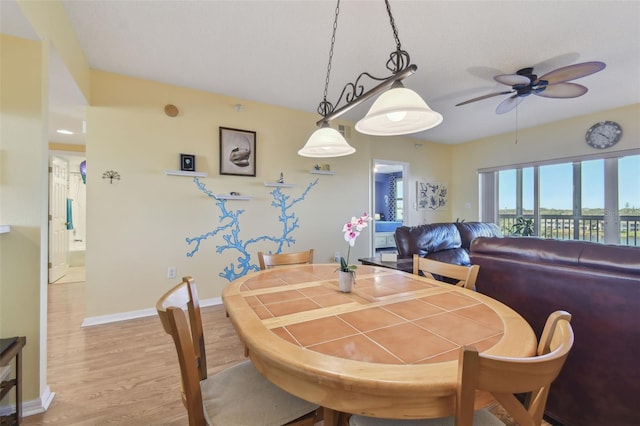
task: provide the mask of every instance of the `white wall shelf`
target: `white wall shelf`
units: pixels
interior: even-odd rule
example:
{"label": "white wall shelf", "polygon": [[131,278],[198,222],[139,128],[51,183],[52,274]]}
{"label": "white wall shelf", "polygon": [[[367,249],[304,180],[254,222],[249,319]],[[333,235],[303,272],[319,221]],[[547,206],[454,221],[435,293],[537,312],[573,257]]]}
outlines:
{"label": "white wall shelf", "polygon": [[331,171],[323,170],[314,170],[316,169],[308,171],[312,174],[316,174],[329,175],[335,175],[335,172]]}
{"label": "white wall shelf", "polygon": [[0,225],[0,233],[9,233],[10,231],[10,225]]}
{"label": "white wall shelf", "polygon": [[207,177],[208,173],[204,172],[186,171],[170,170],[166,170],[163,172],[167,175],[178,176],[199,177]]}
{"label": "white wall shelf", "polygon": [[272,182],[265,182],[264,185],[266,187],[283,187],[288,188],[295,187],[295,184],[286,183]]}
{"label": "white wall shelf", "polygon": [[243,201],[251,200],[251,196],[234,195],[220,194],[216,194],[215,197],[217,199],[239,200],[245,200]]}

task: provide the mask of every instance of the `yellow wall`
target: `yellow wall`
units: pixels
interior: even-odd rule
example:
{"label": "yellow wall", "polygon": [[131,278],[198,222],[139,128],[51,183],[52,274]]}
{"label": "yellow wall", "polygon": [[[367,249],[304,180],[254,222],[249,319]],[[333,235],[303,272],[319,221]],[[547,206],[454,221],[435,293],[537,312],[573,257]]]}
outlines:
{"label": "yellow wall", "polygon": [[[218,276],[226,266],[237,263],[238,251],[228,250],[218,253],[216,247],[225,243],[220,234],[203,242],[193,258],[186,255],[194,246],[186,243],[185,239],[210,232],[220,225],[220,210],[213,200],[200,191],[189,177],[165,176],[164,169],[179,169],[179,153],[195,154],[197,170],[210,174],[202,180],[213,193],[238,192],[252,197],[251,201],[226,201],[226,209],[234,211],[242,208],[240,237],[245,240],[266,235],[281,236],[280,211],[272,206],[271,188],[263,186],[265,182],[275,182],[282,171],[286,182],[297,186],[281,190],[292,200],[301,196],[309,184],[317,180],[304,199],[287,213],[297,215],[299,227],[290,235],[296,242],[284,251],[315,249],[316,262],[330,262],[336,250],[346,255],[347,247],[340,230],[347,220],[370,209],[371,157],[412,162],[412,175],[448,179],[449,169],[425,147],[417,152],[413,138],[396,138],[386,142],[375,140],[352,131],[350,142],[358,151],[352,156],[317,161],[299,156],[297,152],[315,128],[317,115],[92,70],[92,103],[87,116],[87,207],[87,318],[152,308],[159,295],[177,281],[166,278],[168,266],[177,266],[178,275],[191,274],[198,280],[202,298],[218,297],[228,281]],[[257,131],[257,177],[219,176],[219,126]],[[370,228],[358,240],[350,261],[369,254],[371,238]],[[247,246],[253,264],[257,265],[256,251],[276,250],[276,243],[265,241]],[[316,162],[330,164],[333,176],[309,174]],[[162,107],[168,103],[176,105],[181,112],[174,119],[165,115]],[[101,176],[107,170],[116,170],[122,179],[111,184]],[[425,164],[430,165],[428,173],[419,171]],[[244,105],[239,112],[233,106],[239,103]],[[437,150],[446,152],[450,149],[434,146]]]}
{"label": "yellow wall", "polygon": [[[531,128],[519,130],[517,144],[514,133],[505,134],[453,146],[451,169],[453,182],[451,194],[452,217],[464,217],[467,221],[479,219],[478,178],[477,169],[571,157],[602,154],[603,151],[587,146],[584,137],[586,132],[594,123],[607,120],[619,122],[623,129],[623,137],[618,143],[606,152],[616,152],[640,148],[640,104],[609,110]],[[465,208],[465,203],[469,203],[470,208]]]}
{"label": "yellow wall", "polygon": [[48,178],[47,173],[48,153],[47,149],[49,58],[53,44],[86,98],[89,93],[89,67],[68,20],[62,4],[58,1],[33,1],[17,0],[18,5],[43,42],[29,41],[5,35],[1,35],[1,84],[0,195],[0,224],[11,225],[11,233],[0,235],[0,335],[5,336],[18,334],[27,336],[27,345],[24,351],[23,379],[24,383],[23,396],[30,410],[37,410],[50,403],[46,375],[46,343],[47,221]]}
{"label": "yellow wall", "polygon": [[47,39],[56,49],[84,96],[88,101],[90,92],[90,81],[89,66],[65,12],[64,7],[60,1],[44,0],[16,0],[22,11],[36,32],[43,39]]}
{"label": "yellow wall", "polygon": [[39,396],[40,371],[39,367],[40,341],[41,278],[42,232],[46,232],[46,186],[42,186],[46,179],[47,156],[45,135],[43,128],[47,113],[43,105],[47,105],[47,79],[43,77],[43,70],[47,70],[46,57],[42,43],[1,35],[0,42],[0,132],[0,223],[11,226],[11,232],[0,235],[0,336],[5,337],[19,335],[27,337],[27,345],[23,351],[24,357],[23,377],[25,401]]}

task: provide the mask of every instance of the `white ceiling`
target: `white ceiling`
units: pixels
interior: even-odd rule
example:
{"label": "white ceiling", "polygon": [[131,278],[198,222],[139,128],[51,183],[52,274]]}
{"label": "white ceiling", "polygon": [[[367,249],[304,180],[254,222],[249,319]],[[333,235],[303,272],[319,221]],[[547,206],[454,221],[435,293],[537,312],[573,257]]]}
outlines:
{"label": "white ceiling", "polygon": [[[413,1],[391,0],[391,7],[402,44],[419,70],[405,80],[405,85],[421,94],[430,106],[445,117],[442,125],[414,136],[441,143],[452,144],[515,130],[516,111],[501,115],[494,113],[501,96],[458,107],[453,105],[467,99],[509,88],[494,81],[493,75],[511,73],[531,65],[539,76],[562,66],[588,61],[603,61],[608,65],[602,72],[573,81],[589,88],[589,93],[574,99],[553,99],[530,96],[518,106],[518,127],[523,128],[640,102],[640,1]],[[323,92],[336,1],[102,1],[62,0],[91,68],[142,78],[306,111],[315,112]],[[354,81],[363,70],[382,78],[390,73],[383,66],[395,45],[383,1],[342,0],[328,98],[335,103],[343,85]],[[366,113],[370,101],[344,116],[355,121]],[[365,80],[367,90],[375,84]],[[2,31],[7,33],[3,16]]]}

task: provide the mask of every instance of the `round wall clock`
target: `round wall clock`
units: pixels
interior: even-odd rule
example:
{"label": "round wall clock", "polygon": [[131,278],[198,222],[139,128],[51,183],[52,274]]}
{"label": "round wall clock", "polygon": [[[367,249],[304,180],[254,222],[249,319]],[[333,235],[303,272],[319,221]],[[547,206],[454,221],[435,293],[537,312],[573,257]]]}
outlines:
{"label": "round wall clock", "polygon": [[589,128],[585,136],[586,143],[593,148],[602,149],[608,148],[616,144],[620,139],[622,135],[622,131],[621,127],[618,123],[611,121],[604,121],[595,124]]}

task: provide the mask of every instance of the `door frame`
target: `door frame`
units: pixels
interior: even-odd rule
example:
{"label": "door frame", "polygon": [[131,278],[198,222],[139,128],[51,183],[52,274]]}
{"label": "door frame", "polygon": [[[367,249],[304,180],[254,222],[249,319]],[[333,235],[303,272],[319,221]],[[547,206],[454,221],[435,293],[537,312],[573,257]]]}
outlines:
{"label": "door frame", "polygon": [[391,160],[377,159],[373,158],[371,165],[371,190],[370,209],[373,218],[372,225],[372,230],[370,233],[370,257],[375,256],[375,205],[376,195],[375,184],[376,166],[390,166],[394,168],[398,168],[398,171],[402,171],[403,187],[403,224],[407,225],[409,219],[408,217],[410,204],[409,177],[409,162],[404,162]]}

